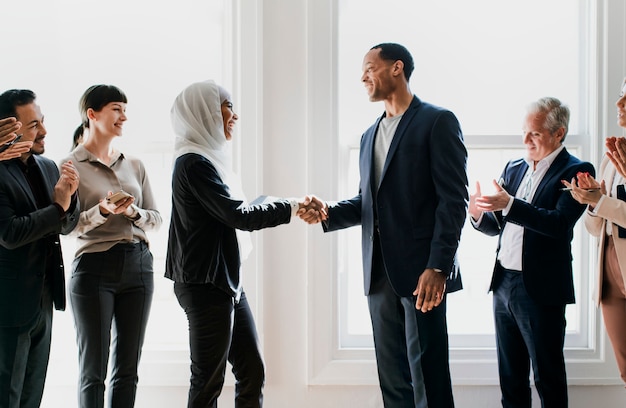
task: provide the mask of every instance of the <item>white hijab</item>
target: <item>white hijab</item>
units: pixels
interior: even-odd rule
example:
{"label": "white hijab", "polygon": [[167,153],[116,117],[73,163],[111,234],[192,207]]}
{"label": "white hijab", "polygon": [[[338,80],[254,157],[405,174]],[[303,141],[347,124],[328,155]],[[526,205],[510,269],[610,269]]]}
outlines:
{"label": "white hijab", "polygon": [[[225,101],[230,99],[230,94],[222,87],[210,80],[191,84],[177,96],[171,109],[171,123],[176,136],[174,148],[174,160],[187,153],[193,153],[203,156],[213,164],[224,184],[228,186],[231,198],[243,201],[242,206],[247,205],[247,201],[243,192],[240,179],[232,169],[232,155],[225,136],[221,105]],[[252,248],[250,235],[247,231],[237,230],[237,234],[241,263],[246,259]]]}

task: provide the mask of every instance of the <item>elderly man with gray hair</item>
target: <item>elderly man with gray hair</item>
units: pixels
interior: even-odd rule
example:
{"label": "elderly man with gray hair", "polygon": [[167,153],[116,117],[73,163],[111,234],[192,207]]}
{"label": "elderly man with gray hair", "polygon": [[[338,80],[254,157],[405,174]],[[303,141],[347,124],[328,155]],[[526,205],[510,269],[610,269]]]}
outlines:
{"label": "elderly man with gray hair", "polygon": [[523,125],[523,141],[527,153],[525,158],[511,161],[506,165],[498,182],[493,182],[496,192],[491,195],[481,195],[480,183],[476,183],[476,192],[470,196],[469,211],[474,228],[488,235],[499,235],[497,254],[490,289],[493,295],[499,373],[503,407],[531,407],[531,394],[529,376],[532,362],[535,385],[544,408],[568,407],[566,372],[563,351],[566,324],[565,315],[566,304],[574,303],[571,245],[574,226],[585,209],[584,205],[577,202],[563,188],[562,180],[570,180],[579,173],[595,173],[592,165],[569,154],[563,143],[568,131],[569,109],[557,99],[548,97],[529,104]]}

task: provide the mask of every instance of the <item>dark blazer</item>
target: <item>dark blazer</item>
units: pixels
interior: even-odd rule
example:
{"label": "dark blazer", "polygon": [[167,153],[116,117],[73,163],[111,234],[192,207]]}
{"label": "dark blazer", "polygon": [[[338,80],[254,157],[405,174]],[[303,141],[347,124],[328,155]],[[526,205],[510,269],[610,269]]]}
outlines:
{"label": "dark blazer", "polygon": [[289,223],[291,218],[291,205],[289,201],[278,199],[270,204],[241,206],[242,201],[231,199],[228,186],[224,184],[212,163],[204,157],[197,154],[189,153],[178,158],[175,163],[172,181],[172,207],[166,263],[165,276],[177,282],[192,283],[211,283],[232,296],[237,297],[241,291],[239,246],[235,229],[250,231]]}
{"label": "dark blazer", "polygon": [[419,277],[426,268],[439,269],[447,275],[447,292],[460,290],[462,286],[456,255],[462,227],[465,222],[468,196],[466,169],[467,153],[458,121],[452,112],[421,101],[415,97],[401,119],[390,146],[376,196],[373,181],[374,141],[381,117],[362,135],[360,147],[360,179],[359,194],[351,199],[329,204],[329,219],[323,224],[326,232],[361,224],[362,230],[362,250],[364,274],[364,288],[367,296],[370,290],[375,221],[377,219],[383,258],[393,290],[400,296],[409,297],[416,288]]}
{"label": "dark blazer", "polygon": [[[563,149],[554,160],[538,187],[531,203],[516,198],[507,216],[503,218],[502,211],[484,213],[481,223],[475,228],[487,234],[494,236],[500,234],[506,223],[511,222],[524,227],[522,267],[524,285],[530,297],[537,302],[546,305],[563,305],[575,302],[572,270],[571,241],[573,237],[573,229],[577,221],[587,207],[575,201],[569,192],[564,192],[559,189],[563,187],[561,180],[570,180],[579,172],[587,172],[595,176],[595,169],[590,163],[581,161]],[[522,159],[508,162],[501,176],[504,188],[510,195],[514,196],[528,168],[528,164]],[[498,267],[494,269],[490,290],[497,288],[500,276]]]}
{"label": "dark blazer", "polygon": [[[40,209],[37,208],[34,196],[27,180],[20,167],[19,159],[0,162],[0,327],[17,327],[25,324],[37,314],[40,308],[46,270],[46,257],[49,253],[53,262],[48,271],[52,287],[52,295],[56,309],[65,310],[65,291],[64,268],[59,237],[59,233],[67,234],[77,225],[80,208],[78,200],[73,204],[69,213],[61,218],[58,208],[52,204]],[[53,200],[54,187],[59,179],[59,172],[55,162],[36,154],[34,158],[40,170],[51,204]]]}

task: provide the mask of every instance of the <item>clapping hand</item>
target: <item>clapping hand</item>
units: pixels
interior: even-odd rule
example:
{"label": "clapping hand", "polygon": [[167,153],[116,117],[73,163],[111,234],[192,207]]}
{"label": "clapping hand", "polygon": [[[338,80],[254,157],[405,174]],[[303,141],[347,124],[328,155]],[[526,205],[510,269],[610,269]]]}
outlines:
{"label": "clapping hand", "polygon": [[[15,140],[17,136],[17,131],[21,128],[22,124],[13,117],[2,119],[0,119],[0,146],[11,142]],[[0,153],[0,161],[7,160],[20,157],[23,154],[28,152],[32,146],[32,141],[25,142],[18,142],[10,146],[5,150]]]}
{"label": "clapping hand", "polygon": [[66,212],[70,206],[72,197],[78,188],[80,180],[79,175],[77,170],[71,161],[68,161],[61,166],[60,176],[58,181],[54,188],[54,201],[60,205]]}
{"label": "clapping hand", "polygon": [[626,178],[626,138],[622,137],[616,137],[612,136],[605,139],[605,144],[608,149],[606,153],[608,157],[615,167],[617,171],[622,177]]}
{"label": "clapping hand", "polygon": [[587,172],[580,172],[569,182],[566,180],[562,180],[563,185],[571,189],[571,197],[581,204],[587,204],[593,208],[597,204],[601,197],[607,193],[604,179],[599,183]]}

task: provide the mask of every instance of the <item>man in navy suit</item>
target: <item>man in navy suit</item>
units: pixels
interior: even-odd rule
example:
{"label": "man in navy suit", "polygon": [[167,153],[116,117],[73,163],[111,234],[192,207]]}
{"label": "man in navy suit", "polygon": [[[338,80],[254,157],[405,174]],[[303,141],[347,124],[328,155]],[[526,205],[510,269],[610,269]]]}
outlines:
{"label": "man in navy suit", "polygon": [[79,181],[78,173],[71,163],[62,165],[61,173],[54,162],[41,156],[44,150],[46,132],[43,115],[35,100],[35,94],[28,90],[9,90],[0,95],[0,119],[15,117],[24,142],[31,142],[30,150],[19,157],[0,162],[0,408],[35,408],[40,406],[48,363],[50,347],[53,303],[57,309],[65,309],[65,283],[59,233],[69,233],[78,221],[79,207],[76,192]]}
{"label": "man in navy suit", "polygon": [[499,372],[503,407],[531,407],[531,393],[529,381],[530,367],[532,362],[535,384],[544,408],[568,407],[566,374],[563,350],[565,334],[565,305],[574,302],[571,245],[574,226],[586,207],[575,201],[570,194],[562,191],[562,180],[572,180],[580,171],[595,175],[593,166],[569,154],[563,145],[568,129],[569,109],[556,98],[542,98],[529,106],[523,126],[523,141],[527,150],[527,158],[512,161],[507,164],[498,183],[494,181],[495,195],[482,196],[478,182],[475,194],[471,195],[469,209],[474,227],[488,235],[499,235],[497,258],[490,288],[493,294]]}
{"label": "man in navy suit", "polygon": [[449,367],[449,357],[446,315],[446,294],[462,288],[456,257],[461,230],[466,217],[468,195],[466,169],[467,155],[459,123],[452,112],[421,101],[409,89],[409,79],[414,67],[410,53],[400,44],[384,43],[373,47],[364,57],[362,81],[372,102],[384,101],[385,112],[362,136],[360,147],[360,187],[358,195],[350,199],[334,203],[315,202],[324,208],[328,218],[322,223],[326,232],[358,225],[362,226],[362,250],[365,288],[371,316],[379,378],[385,408],[412,408],[419,407],[446,408],[454,406]]}

